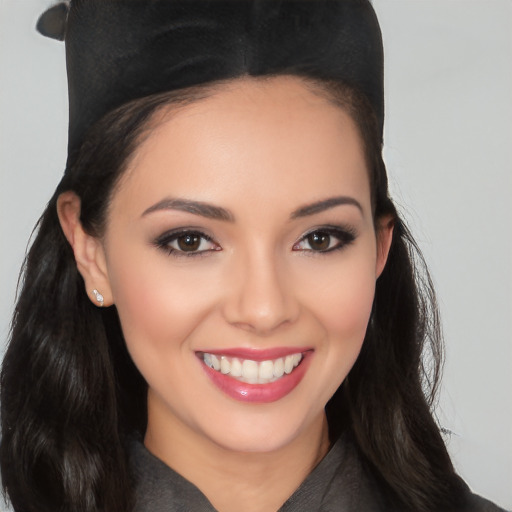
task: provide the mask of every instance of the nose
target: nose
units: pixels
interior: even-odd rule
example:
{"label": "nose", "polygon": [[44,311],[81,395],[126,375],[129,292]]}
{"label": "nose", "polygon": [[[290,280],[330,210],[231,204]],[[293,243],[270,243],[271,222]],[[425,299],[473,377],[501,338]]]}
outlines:
{"label": "nose", "polygon": [[299,303],[293,291],[293,284],[287,271],[285,262],[260,251],[259,254],[254,252],[246,257],[239,258],[230,269],[229,285],[226,290],[224,305],[224,316],[229,323],[239,328],[261,335],[266,335],[272,333],[281,326],[295,322],[298,316],[300,308]]}

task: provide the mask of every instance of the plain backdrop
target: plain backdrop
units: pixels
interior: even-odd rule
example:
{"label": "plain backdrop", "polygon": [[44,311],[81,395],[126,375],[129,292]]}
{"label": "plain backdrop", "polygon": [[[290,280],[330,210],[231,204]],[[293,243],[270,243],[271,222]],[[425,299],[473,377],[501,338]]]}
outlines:
{"label": "plain backdrop", "polygon": [[[375,0],[374,4],[382,26],[386,56],[386,105],[385,152],[392,194],[413,231],[432,271],[439,297],[447,349],[444,379],[437,412],[442,427],[448,430],[447,443],[457,468],[472,489],[506,508],[512,508],[512,248],[511,168],[512,164],[512,0]],[[38,35],[33,28],[39,14],[51,3],[47,0],[0,0],[0,353],[4,350],[20,267],[32,229],[64,170],[67,127],[67,102],[63,44]]]}

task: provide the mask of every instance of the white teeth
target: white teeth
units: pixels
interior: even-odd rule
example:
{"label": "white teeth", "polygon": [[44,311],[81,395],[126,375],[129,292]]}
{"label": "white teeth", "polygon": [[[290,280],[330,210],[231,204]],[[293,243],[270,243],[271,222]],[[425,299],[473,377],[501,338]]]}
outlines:
{"label": "white teeth", "polygon": [[216,355],[211,354],[211,366],[213,369],[217,371],[220,370],[220,362]]}
{"label": "white teeth", "polygon": [[284,366],[284,370],[286,374],[290,374],[292,371],[294,367],[293,364],[293,356],[286,356]]}
{"label": "white teeth", "polygon": [[203,360],[205,364],[211,368],[224,374],[228,374],[232,377],[240,381],[253,384],[263,384],[274,381],[280,378],[285,374],[290,374],[299,364],[303,357],[302,353],[297,353],[273,360],[268,360],[259,362],[247,359],[242,360],[225,356],[217,356],[213,354],[203,353]]}
{"label": "white teeth", "polygon": [[275,361],[274,366],[273,373],[274,377],[278,378],[283,376],[284,372],[284,362],[283,358],[280,358]]}
{"label": "white teeth", "polygon": [[256,361],[248,360],[244,360],[242,364],[242,375],[245,379],[250,380],[257,380],[258,376],[258,364]]}
{"label": "white teeth", "polygon": [[242,375],[242,365],[238,358],[237,360],[236,358],[231,361],[231,366],[230,375],[233,377],[241,377]]}
{"label": "white teeth", "polygon": [[258,375],[260,379],[271,379],[273,376],[273,369],[274,365],[272,361],[268,360],[269,361],[264,361],[260,363],[259,367],[259,371]]}
{"label": "white teeth", "polygon": [[229,361],[226,357],[222,356],[221,358],[220,365],[220,369],[221,373],[226,374],[230,373],[231,367],[231,365]]}

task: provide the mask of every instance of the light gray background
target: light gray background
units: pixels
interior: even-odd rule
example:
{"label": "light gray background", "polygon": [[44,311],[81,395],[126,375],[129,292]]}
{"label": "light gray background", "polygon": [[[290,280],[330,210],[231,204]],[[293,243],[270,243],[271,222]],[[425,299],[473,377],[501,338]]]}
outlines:
{"label": "light gray background", "polygon": [[[512,292],[512,209],[511,204],[512,134],[512,0],[374,0],[382,27],[386,53],[386,107],[385,154],[393,194],[410,225],[427,259],[437,286],[447,342],[447,359],[438,415],[442,426],[455,433],[446,440],[458,470],[474,491],[512,509]],[[40,12],[51,3],[47,0],[0,0],[0,353],[6,340],[19,269],[31,231],[61,176],[65,161],[67,109],[63,44],[40,37],[33,28]]]}

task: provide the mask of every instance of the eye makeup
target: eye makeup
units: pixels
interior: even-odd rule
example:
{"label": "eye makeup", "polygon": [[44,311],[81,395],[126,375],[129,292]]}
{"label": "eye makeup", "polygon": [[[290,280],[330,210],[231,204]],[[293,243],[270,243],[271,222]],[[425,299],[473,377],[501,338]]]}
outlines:
{"label": "eye makeup", "polygon": [[326,225],[317,227],[308,232],[293,246],[292,250],[308,252],[318,254],[323,254],[344,249],[355,241],[357,237],[357,233],[354,228],[347,226]]}
{"label": "eye makeup", "polygon": [[[212,252],[222,251],[222,247],[210,236],[198,229],[182,227],[165,232],[153,241],[153,245],[159,249],[174,257],[192,257],[205,256]],[[314,254],[324,254],[342,250],[354,242],[357,237],[357,231],[351,226],[325,225],[312,228],[298,240],[292,247],[292,251]]]}
{"label": "eye makeup", "polygon": [[220,251],[221,247],[208,235],[196,229],[184,228],[179,228],[164,233],[153,242],[153,245],[174,257],[194,257],[203,256],[214,251]]}

